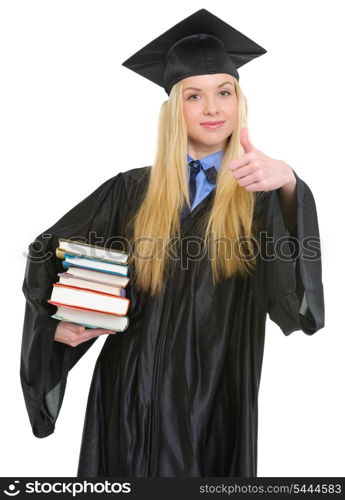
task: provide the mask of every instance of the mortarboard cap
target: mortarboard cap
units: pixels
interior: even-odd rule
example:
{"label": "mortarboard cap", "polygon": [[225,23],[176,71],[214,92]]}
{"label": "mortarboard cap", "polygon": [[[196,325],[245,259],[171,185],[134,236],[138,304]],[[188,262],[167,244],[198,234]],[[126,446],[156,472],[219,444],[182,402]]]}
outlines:
{"label": "mortarboard cap", "polygon": [[205,9],[200,9],[168,30],[148,44],[121,64],[164,88],[168,95],[175,83],[189,76],[206,74],[225,73],[230,74],[239,80],[237,69],[253,59],[266,53],[265,49],[210,12]]}

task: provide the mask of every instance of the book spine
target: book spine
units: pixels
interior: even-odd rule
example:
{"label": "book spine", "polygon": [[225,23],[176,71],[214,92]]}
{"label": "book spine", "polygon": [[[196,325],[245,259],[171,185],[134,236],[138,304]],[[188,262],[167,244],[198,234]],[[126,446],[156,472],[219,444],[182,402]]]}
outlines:
{"label": "book spine", "polygon": [[64,260],[63,262],[63,266],[65,270],[69,269],[69,267],[73,268],[74,267],[85,269],[88,269],[94,271],[102,272],[119,276],[122,276],[127,277],[127,275],[125,274],[120,273],[112,271],[102,269],[94,268],[92,267],[69,263]]}

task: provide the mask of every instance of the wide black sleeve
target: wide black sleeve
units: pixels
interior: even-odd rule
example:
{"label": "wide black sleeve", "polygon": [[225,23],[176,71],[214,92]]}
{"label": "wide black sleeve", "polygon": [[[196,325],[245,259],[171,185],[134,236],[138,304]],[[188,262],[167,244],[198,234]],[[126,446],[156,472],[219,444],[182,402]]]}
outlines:
{"label": "wide black sleeve", "polygon": [[286,336],[294,331],[301,330],[309,336],[324,327],[324,299],[322,279],[321,249],[317,213],[313,195],[307,184],[294,172],[297,183],[297,223],[291,228],[285,227],[278,190],[256,193],[255,214],[258,242],[258,256],[256,268],[253,277],[253,289],[255,301],[281,329]]}
{"label": "wide black sleeve", "polygon": [[68,212],[51,227],[39,235],[29,245],[24,279],[22,289],[26,300],[22,338],[20,366],[20,378],[25,402],[33,433],[37,437],[45,437],[53,433],[64,395],[68,372],[87,351],[98,337],[91,339],[74,347],[55,341],[54,336],[59,320],[50,317],[58,309],[46,301],[51,297],[52,284],[58,281],[57,272],[63,272],[62,261],[56,257],[55,253],[59,238],[72,238],[83,242],[121,249],[114,241],[114,237],[121,236],[123,230],[122,225],[126,208],[126,199],[122,173],[120,173],[102,184],[93,192]]}

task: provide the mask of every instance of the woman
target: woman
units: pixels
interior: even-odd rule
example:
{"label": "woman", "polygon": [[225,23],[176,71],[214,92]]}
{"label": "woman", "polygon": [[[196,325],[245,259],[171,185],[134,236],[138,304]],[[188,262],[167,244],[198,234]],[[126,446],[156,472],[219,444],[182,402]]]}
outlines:
{"label": "woman", "polygon": [[[170,97],[161,108],[157,154],[152,166],[130,169],[106,181],[31,244],[23,288],[27,303],[23,332],[21,380],[33,432],[38,438],[52,434],[61,407],[69,371],[105,330],[89,329],[51,318],[56,308],[47,302],[57,273],[62,270],[60,261],[54,257],[59,238],[82,237],[91,243],[94,236],[101,237],[105,247],[125,244],[131,256],[130,282],[126,290],[130,305],[128,330],[107,337],[95,366],[87,406],[77,476],[82,477],[100,477],[257,476],[257,428],[258,398],[267,312],[287,336],[297,329],[311,335],[324,326],[323,295],[316,207],[310,189],[285,162],[268,157],[250,143],[246,126],[246,102],[239,85],[237,67],[266,51],[202,8],[141,50],[123,64],[164,87]],[[228,44],[236,48],[230,60]],[[217,127],[207,122],[223,122]]]}

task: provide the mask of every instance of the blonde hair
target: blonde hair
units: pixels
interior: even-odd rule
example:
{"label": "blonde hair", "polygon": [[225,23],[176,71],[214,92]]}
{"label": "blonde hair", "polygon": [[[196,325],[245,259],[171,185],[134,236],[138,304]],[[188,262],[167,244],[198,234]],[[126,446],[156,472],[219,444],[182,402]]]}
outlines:
{"label": "blonde hair", "polygon": [[[171,240],[180,236],[180,213],[186,203],[190,208],[188,185],[187,156],[187,131],[184,118],[182,96],[183,82],[179,81],[173,87],[168,99],[162,104],[159,117],[156,157],[150,169],[150,175],[145,196],[139,208],[132,218],[134,245],[135,251],[131,253],[129,263],[134,266],[136,286],[142,291],[149,292],[153,295],[160,291],[168,268],[169,256],[166,250]],[[238,111],[237,122],[225,148],[215,187],[214,200],[208,218],[202,218],[203,236],[211,257],[213,284],[238,273],[245,275],[255,266],[255,259],[239,258],[243,253],[243,241],[247,242],[253,238],[252,228],[254,204],[254,194],[239,186],[228,166],[229,161],[238,157],[244,152],[240,142],[240,130],[247,122],[247,103],[236,79],[234,79],[235,90],[238,101]],[[230,259],[227,253],[230,245],[231,252]]]}

